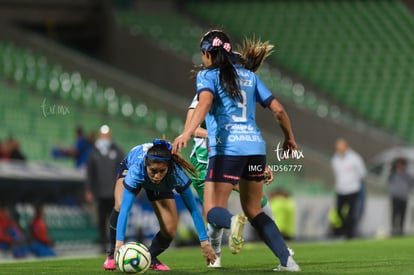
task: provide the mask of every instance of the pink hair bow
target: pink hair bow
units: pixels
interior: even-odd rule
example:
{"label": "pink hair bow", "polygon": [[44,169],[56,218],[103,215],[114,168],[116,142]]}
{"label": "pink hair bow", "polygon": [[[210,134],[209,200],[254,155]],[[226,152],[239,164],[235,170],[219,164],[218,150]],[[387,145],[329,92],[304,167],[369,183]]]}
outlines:
{"label": "pink hair bow", "polygon": [[230,43],[226,42],[223,44],[222,40],[220,38],[216,37],[215,37],[212,42],[212,46],[214,47],[218,47],[222,45],[223,45],[222,47],[228,52],[232,51],[231,50],[231,46]]}

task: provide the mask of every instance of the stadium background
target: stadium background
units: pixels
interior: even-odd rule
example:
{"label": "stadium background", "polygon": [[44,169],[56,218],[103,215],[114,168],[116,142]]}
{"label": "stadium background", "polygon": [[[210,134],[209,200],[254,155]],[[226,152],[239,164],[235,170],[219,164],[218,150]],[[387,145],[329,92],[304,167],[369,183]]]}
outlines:
{"label": "stadium background", "polygon": [[[156,1],[40,0],[1,0],[0,5],[0,140],[12,135],[17,138],[30,163],[27,167],[12,167],[1,164],[1,199],[17,203],[23,225],[32,213],[30,201],[46,193],[47,212],[52,234],[60,243],[68,246],[93,243],[96,231],[88,213],[81,204],[63,205],[64,193],[81,200],[82,176],[76,175],[71,161],[54,160],[51,156],[51,148],[58,144],[70,146],[74,141],[73,129],[80,124],[88,131],[95,131],[103,124],[108,124],[113,131],[115,140],[126,152],[134,145],[165,135],[170,141],[181,131],[187,107],[194,93],[194,81],[189,78],[189,71],[194,63],[200,63],[198,44],[200,36],[209,28],[221,28],[230,34],[234,42],[241,42],[243,38],[255,36],[275,44],[275,51],[258,73],[284,105],[290,115],[298,143],[304,154],[304,159],[284,163],[303,165],[301,171],[277,173],[275,182],[267,189],[284,188],[291,192],[298,206],[297,223],[297,239],[322,238],[326,236],[328,211],[333,204],[333,180],[329,161],[334,151],[334,141],[343,136],[362,155],[369,167],[367,207],[362,224],[366,237],[387,235],[389,231],[389,209],[385,177],[391,154],[380,155],[388,149],[399,147],[401,154],[409,154],[409,148],[414,142],[413,118],[414,89],[414,18],[412,1],[176,1],[160,0]],[[279,164],[274,151],[283,137],[265,110],[258,109],[258,122],[268,143],[268,163]],[[406,232],[414,233],[414,207],[411,201],[407,215]],[[44,169],[46,174],[59,168],[62,175],[46,180],[38,171]],[[230,208],[237,209],[237,197],[232,197]],[[16,193],[16,182],[22,185]],[[44,109],[45,104],[56,109]]]}

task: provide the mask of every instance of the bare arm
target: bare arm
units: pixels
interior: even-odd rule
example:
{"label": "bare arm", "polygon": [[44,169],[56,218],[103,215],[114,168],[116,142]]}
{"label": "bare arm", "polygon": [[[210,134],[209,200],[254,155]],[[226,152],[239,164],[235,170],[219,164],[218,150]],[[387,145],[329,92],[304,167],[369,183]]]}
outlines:
{"label": "bare arm", "polygon": [[174,141],[173,148],[173,153],[180,153],[181,149],[186,147],[188,142],[195,131],[203,121],[211,106],[213,101],[213,94],[209,92],[201,92],[199,95],[199,102],[194,111],[191,118],[188,123],[186,123],[184,130],[181,135],[177,137]]}
{"label": "bare arm", "polygon": [[[208,135],[207,130],[199,126],[195,131],[194,134],[195,137],[202,138],[207,138]],[[194,111],[194,109],[189,109],[187,113],[187,115],[184,128],[184,130],[189,123],[193,115]]]}
{"label": "bare arm", "polygon": [[186,129],[190,123],[192,117],[194,112],[194,108],[190,108],[192,109],[188,109],[185,122],[184,125],[184,129]]}
{"label": "bare arm", "polygon": [[297,144],[296,144],[293,132],[288,114],[287,114],[282,105],[278,100],[274,99],[273,99],[269,106],[269,108],[272,112],[276,121],[277,121],[281,128],[285,136],[284,149],[297,150],[298,148]]}
{"label": "bare arm", "polygon": [[201,127],[199,127],[195,130],[194,135],[195,137],[202,138],[206,138],[208,137],[208,133],[207,130]]}

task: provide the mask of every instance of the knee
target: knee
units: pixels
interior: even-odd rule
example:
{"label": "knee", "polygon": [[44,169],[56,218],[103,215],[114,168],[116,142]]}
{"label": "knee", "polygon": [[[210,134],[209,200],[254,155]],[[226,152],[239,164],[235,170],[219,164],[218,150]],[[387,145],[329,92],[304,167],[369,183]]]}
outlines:
{"label": "knee", "polygon": [[121,205],[122,201],[122,197],[124,189],[123,184],[123,178],[119,178],[116,182],[115,186],[114,195],[114,207],[117,212],[121,211],[120,210]]}
{"label": "knee", "polygon": [[114,209],[118,212],[120,212],[121,201],[119,201],[115,200]]}
{"label": "knee", "polygon": [[248,219],[250,221],[262,212],[263,212],[263,209],[261,208],[243,207],[243,211],[244,213]]}
{"label": "knee", "polygon": [[171,239],[175,238],[177,230],[177,228],[173,226],[166,226],[164,230],[162,230],[162,233],[164,237]]}
{"label": "knee", "polygon": [[213,224],[214,224],[215,216],[220,214],[220,212],[218,212],[222,209],[218,207],[214,207],[205,212],[208,214],[206,214],[207,222]]}

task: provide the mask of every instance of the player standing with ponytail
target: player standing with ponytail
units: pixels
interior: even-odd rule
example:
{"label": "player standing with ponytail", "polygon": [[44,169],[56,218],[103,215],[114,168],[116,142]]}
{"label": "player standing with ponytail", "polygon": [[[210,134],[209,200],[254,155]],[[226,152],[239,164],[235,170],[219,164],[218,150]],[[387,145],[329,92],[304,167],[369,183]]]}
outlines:
{"label": "player standing with ponytail", "polygon": [[[195,131],[193,139],[193,148],[190,155],[190,161],[198,172],[198,177],[191,177],[195,189],[202,203],[203,203],[204,187],[208,161],[207,139],[208,135],[204,122]],[[263,42],[259,40],[246,38],[241,46],[238,47],[237,52],[233,52],[232,61],[235,63],[240,65],[245,68],[254,72],[258,70],[265,60],[271,53],[274,46],[267,41]],[[216,268],[221,267],[221,251],[222,237],[224,232],[224,228],[217,228],[208,223],[208,228],[207,232],[209,236],[210,243],[216,254],[216,261],[208,266]],[[186,123],[190,123],[194,110],[198,103],[198,96],[196,95],[191,103],[187,112]],[[274,217],[271,207],[265,195],[262,197],[261,206],[264,212],[270,217]],[[275,179],[271,170],[266,171],[268,176],[264,184],[269,184]],[[194,73],[194,79],[200,70],[205,69],[203,65],[199,66],[196,66],[192,73]],[[234,191],[239,192],[239,187],[237,183],[233,187]]]}
{"label": "player standing with ponytail", "polygon": [[255,122],[256,102],[270,109],[285,135],[284,150],[298,150],[294,137],[289,118],[283,107],[254,73],[240,66],[234,64],[235,57],[228,37],[223,31],[215,30],[206,33],[201,40],[200,47],[203,62],[207,68],[198,72],[196,84],[199,103],[195,109],[191,119],[180,136],[175,139],[173,152],[180,152],[190,139],[203,120],[205,119],[208,133],[209,158],[204,193],[204,207],[208,222],[216,227],[230,228],[229,246],[233,253],[237,253],[241,248],[243,243],[242,232],[245,221],[242,215],[231,215],[227,208],[227,202],[234,185],[239,183],[241,205],[245,214],[250,222],[270,249],[280,259],[280,264],[274,271],[301,271],[292,257],[274,221],[262,211],[261,202],[263,195],[264,171],[249,171],[249,167],[266,167],[266,158],[265,143]]}

